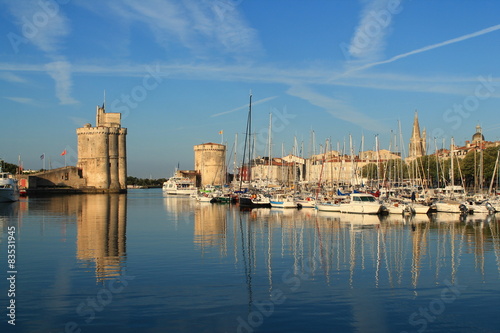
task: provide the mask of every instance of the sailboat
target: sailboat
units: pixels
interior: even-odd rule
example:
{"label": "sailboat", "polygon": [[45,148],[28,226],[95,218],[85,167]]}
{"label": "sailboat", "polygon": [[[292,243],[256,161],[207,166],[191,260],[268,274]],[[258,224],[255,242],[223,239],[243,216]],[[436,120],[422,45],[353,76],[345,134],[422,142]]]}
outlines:
{"label": "sailboat", "polygon": [[[269,197],[259,192],[253,193],[241,193],[239,197],[239,202],[240,206],[253,208],[262,207],[271,207],[271,205]],[[250,92],[249,107],[249,111],[247,121],[246,133],[245,140],[244,151],[243,155],[242,170],[245,168],[245,164],[247,149],[248,151],[248,164],[246,167],[247,172],[246,173],[249,184],[251,184],[251,178],[252,166],[251,159],[252,153],[250,148],[251,144],[249,138],[251,134],[251,125],[252,99],[252,95]],[[243,178],[243,174],[244,173],[240,172],[240,193],[242,189]]]}
{"label": "sailboat", "polygon": [[[455,186],[454,181],[454,151],[455,147],[453,138],[452,137],[451,142],[450,152],[451,160],[450,175],[451,185],[448,189],[451,191],[444,199],[435,202],[436,209],[438,212],[453,213],[457,213],[464,214],[469,211],[466,205],[456,199],[463,199],[460,197],[456,198],[459,190],[461,195],[463,188]],[[465,191],[462,192],[465,194]]]}

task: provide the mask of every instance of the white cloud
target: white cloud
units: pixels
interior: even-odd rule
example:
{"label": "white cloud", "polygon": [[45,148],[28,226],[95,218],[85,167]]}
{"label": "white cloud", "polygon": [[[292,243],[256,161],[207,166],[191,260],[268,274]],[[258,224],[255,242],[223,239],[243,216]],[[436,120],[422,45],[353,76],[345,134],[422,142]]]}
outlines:
{"label": "white cloud", "polygon": [[71,76],[71,64],[66,61],[54,61],[56,62],[49,63],[45,66],[48,73],[55,81],[56,87],[55,85],[56,95],[60,102],[60,104],[74,104],[79,102],[71,97],[71,89],[72,85]]}
{"label": "white cloud", "polygon": [[22,97],[4,97],[5,99],[13,101],[21,104],[32,105],[37,105],[37,104],[32,98]]}
{"label": "white cloud", "polygon": [[11,83],[25,83],[26,81],[25,79],[13,73],[9,72],[0,72],[0,79]]}
{"label": "white cloud", "polygon": [[3,2],[9,7],[11,13],[15,18],[20,29],[18,34],[28,40],[41,50],[49,54],[53,55],[57,53],[60,47],[60,43],[62,38],[69,35],[70,31],[69,21],[62,12],[61,7],[55,1],[49,5],[48,1],[27,0],[23,1],[7,1]]}
{"label": "white cloud", "polygon": [[373,61],[381,57],[386,43],[385,39],[390,31],[391,22],[393,13],[388,10],[389,5],[392,0],[374,0],[367,3],[367,4],[362,11],[359,23],[351,40],[348,50],[351,56],[363,61]]}
{"label": "white cloud", "polygon": [[60,51],[60,45],[63,38],[69,35],[70,31],[69,21],[64,14],[61,6],[55,1],[51,2],[47,1],[29,0],[25,1],[7,1],[6,3],[19,26],[22,37],[30,42],[46,54],[52,60],[58,59],[44,66],[47,72],[55,81],[55,87],[56,95],[61,104],[73,104],[78,102],[70,96],[72,83],[71,80],[71,65],[64,57],[59,55]]}
{"label": "white cloud", "polygon": [[168,49],[174,45],[179,44],[202,56],[209,50],[217,50],[233,56],[239,57],[248,55],[251,50],[253,55],[261,53],[261,48],[256,31],[248,25],[234,2],[185,0],[186,1],[162,0],[149,0],[145,1],[125,0],[121,2],[110,4],[110,12],[130,22],[138,21],[149,27],[155,36],[156,42]]}

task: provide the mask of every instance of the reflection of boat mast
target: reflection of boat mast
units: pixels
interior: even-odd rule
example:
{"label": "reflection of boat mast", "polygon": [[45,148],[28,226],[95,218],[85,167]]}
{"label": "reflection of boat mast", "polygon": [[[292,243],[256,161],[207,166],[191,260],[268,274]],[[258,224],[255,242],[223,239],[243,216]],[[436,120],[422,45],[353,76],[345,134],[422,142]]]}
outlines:
{"label": "reflection of boat mast", "polygon": [[[248,310],[250,314],[253,302],[252,293],[252,269],[250,249],[250,221],[246,221],[247,228],[246,239],[245,238],[245,234],[243,228],[241,214],[239,219],[241,238],[242,250],[242,254],[245,272],[246,281],[248,293]],[[247,251],[248,253],[248,261],[247,258]]]}
{"label": "reflection of boat mast", "polygon": [[350,236],[350,257],[349,261],[350,265],[350,269],[349,284],[352,289],[353,286],[354,271],[356,260],[356,238],[355,233],[353,228],[352,230],[352,225],[351,223]]}
{"label": "reflection of boat mast", "polygon": [[[324,251],[322,238],[320,228],[318,221],[318,219],[316,216],[315,223],[316,221],[316,226],[318,238],[320,251],[321,265],[323,266],[326,280],[327,284],[329,284],[329,276],[327,266],[327,262],[325,259],[325,255]],[[311,263],[312,264],[314,263],[314,259]]]}
{"label": "reflection of boat mast", "polygon": [[269,220],[267,224],[268,228],[268,240],[267,261],[268,274],[269,286],[269,292],[273,291],[272,290],[273,283],[272,282],[272,242],[273,238],[272,236],[273,232],[271,220],[270,222]]}
{"label": "reflection of boat mast", "polygon": [[483,231],[484,223],[482,220],[481,222],[473,224],[475,239],[475,266],[480,269],[483,280],[484,280],[485,271],[484,268],[484,233]]}
{"label": "reflection of boat mast", "polygon": [[494,215],[490,216],[488,216],[489,221],[488,222],[491,234],[494,252],[496,258],[497,268],[500,275],[500,247],[499,232],[498,227],[499,229],[499,224],[498,224]]}

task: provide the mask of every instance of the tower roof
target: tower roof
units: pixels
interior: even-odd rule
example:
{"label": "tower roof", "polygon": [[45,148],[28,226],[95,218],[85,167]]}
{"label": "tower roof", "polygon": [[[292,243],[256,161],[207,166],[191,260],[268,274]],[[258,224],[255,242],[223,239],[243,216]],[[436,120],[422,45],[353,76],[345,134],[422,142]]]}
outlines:
{"label": "tower roof", "polygon": [[412,134],[411,137],[414,138],[419,139],[421,138],[420,131],[419,123],[418,118],[418,111],[415,111],[414,118],[413,126],[412,130]]}

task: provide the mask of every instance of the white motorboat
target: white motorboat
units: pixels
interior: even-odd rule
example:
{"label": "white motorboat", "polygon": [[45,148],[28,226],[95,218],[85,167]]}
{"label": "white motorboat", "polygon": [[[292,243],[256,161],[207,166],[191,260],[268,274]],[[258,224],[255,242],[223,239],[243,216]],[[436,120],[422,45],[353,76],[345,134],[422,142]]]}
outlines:
{"label": "white motorboat", "polygon": [[171,195],[185,195],[189,196],[197,193],[197,189],[194,183],[191,179],[184,177],[179,177],[175,176],[168,179],[163,185],[162,189],[164,193]]}
{"label": "white motorboat", "polygon": [[408,206],[413,210],[415,214],[427,214],[431,210],[431,206],[420,203],[412,203]]}
{"label": "white motorboat", "polygon": [[211,203],[214,199],[213,195],[208,193],[202,193],[196,196],[196,200],[199,202],[206,202]]}
{"label": "white motorboat", "polygon": [[473,211],[474,214],[478,213],[483,214],[492,214],[496,212],[496,208],[488,201],[487,200],[481,201],[468,200],[463,204],[466,206],[469,211]]}
{"label": "white motorboat", "polygon": [[378,214],[384,212],[385,208],[373,195],[365,193],[351,193],[350,196],[350,201],[346,203],[340,203],[340,210],[342,213],[363,214]]}
{"label": "white motorboat", "polygon": [[270,200],[271,207],[282,208],[297,208],[297,204],[292,196],[283,194],[275,194]]}
{"label": "white motorboat", "polygon": [[295,200],[297,204],[300,208],[315,208],[316,204],[316,200],[312,197],[307,197],[304,199],[297,199]]}
{"label": "white motorboat", "polygon": [[13,177],[11,173],[6,172],[2,172],[1,166],[0,169],[0,202],[11,202],[19,200],[19,192],[18,181]]}
{"label": "white motorboat", "polygon": [[448,199],[450,200],[443,200],[435,202],[435,204],[437,212],[450,213],[456,213],[463,214],[469,212],[469,210],[467,206],[462,202],[454,200]]}

